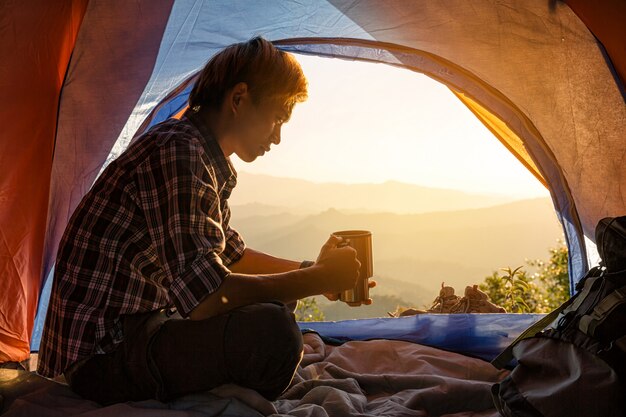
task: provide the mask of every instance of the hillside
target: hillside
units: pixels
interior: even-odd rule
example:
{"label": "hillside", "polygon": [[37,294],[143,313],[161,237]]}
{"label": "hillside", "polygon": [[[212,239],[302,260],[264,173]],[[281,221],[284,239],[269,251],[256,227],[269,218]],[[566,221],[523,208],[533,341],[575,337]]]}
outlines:
{"label": "hillside", "polygon": [[[402,292],[388,293],[423,306],[425,300],[432,300],[437,293],[442,281],[455,287],[460,294],[466,285],[480,282],[494,271],[502,267],[524,265],[527,259],[547,259],[549,248],[555,247],[562,234],[561,227],[556,218],[550,198],[541,198],[514,202],[487,208],[414,214],[372,213],[348,213],[333,208],[313,215],[291,214],[288,208],[265,210],[265,215],[255,215],[251,208],[233,206],[232,225],[240,231],[249,246],[275,255],[292,259],[315,259],[321,246],[331,232],[348,229],[367,229],[373,232],[374,272],[377,276],[420,286],[419,292],[426,292],[422,298],[412,294],[409,299]],[[378,291],[383,291],[382,281]],[[238,212],[246,215],[240,217]]]}

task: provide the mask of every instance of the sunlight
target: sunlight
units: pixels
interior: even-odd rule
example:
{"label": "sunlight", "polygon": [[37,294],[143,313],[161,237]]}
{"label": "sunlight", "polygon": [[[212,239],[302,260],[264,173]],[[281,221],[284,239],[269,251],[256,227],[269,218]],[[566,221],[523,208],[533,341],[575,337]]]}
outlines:
{"label": "sunlight", "polygon": [[548,192],[445,86],[423,75],[388,65],[297,55],[309,82],[309,100],[296,106],[291,121],[283,127],[282,143],[265,156],[250,164],[245,164],[234,157],[234,162],[239,171],[303,179],[316,182],[366,183],[380,183],[391,180],[437,188],[461,190],[467,192],[505,195],[516,199],[549,196]]}

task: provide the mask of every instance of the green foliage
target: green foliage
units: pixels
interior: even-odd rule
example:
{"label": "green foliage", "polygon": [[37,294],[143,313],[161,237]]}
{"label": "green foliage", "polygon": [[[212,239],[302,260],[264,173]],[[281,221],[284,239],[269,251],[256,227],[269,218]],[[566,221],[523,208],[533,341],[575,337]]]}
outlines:
{"label": "green foliage", "polygon": [[320,309],[315,298],[310,297],[298,301],[298,303],[295,312],[296,320],[303,322],[320,321],[324,321],[325,317],[323,313]]}
{"label": "green foliage", "polygon": [[543,293],[544,296],[543,301],[544,306],[549,312],[559,306],[570,297],[569,288],[568,261],[568,253],[567,249],[563,244],[558,247],[550,249],[550,258],[547,262],[539,260],[530,261],[529,265],[539,268],[539,270],[535,275],[535,277],[545,290]]}
{"label": "green foliage", "polygon": [[493,303],[505,308],[508,313],[524,313],[535,312],[538,307],[536,298],[539,291],[538,287],[528,275],[526,271],[520,266],[514,269],[507,267],[500,270],[503,273],[495,272],[490,276],[486,277],[484,283],[480,285],[480,289],[488,294]]}
{"label": "green foliage", "polygon": [[501,273],[496,272],[485,278],[484,283],[480,284],[480,289],[488,294],[494,303],[505,308],[507,312],[516,313],[545,313],[553,310],[569,298],[568,255],[566,247],[562,243],[556,248],[550,249],[550,257],[548,261],[537,260],[526,262],[529,266],[539,268],[538,272],[529,276],[522,266],[512,269],[510,267],[501,269]]}

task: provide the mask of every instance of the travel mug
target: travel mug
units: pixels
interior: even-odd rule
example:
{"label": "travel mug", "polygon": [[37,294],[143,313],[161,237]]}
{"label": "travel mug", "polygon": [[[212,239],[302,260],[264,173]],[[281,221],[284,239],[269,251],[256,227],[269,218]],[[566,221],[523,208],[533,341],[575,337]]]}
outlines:
{"label": "travel mug", "polygon": [[373,276],[372,238],[371,232],[364,230],[347,230],[343,231],[334,232],[333,235],[341,237],[344,239],[340,246],[349,246],[355,249],[357,253],[356,257],[361,263],[356,288],[344,291],[340,295],[340,300],[346,302],[363,302],[369,298],[369,284],[368,279]]}

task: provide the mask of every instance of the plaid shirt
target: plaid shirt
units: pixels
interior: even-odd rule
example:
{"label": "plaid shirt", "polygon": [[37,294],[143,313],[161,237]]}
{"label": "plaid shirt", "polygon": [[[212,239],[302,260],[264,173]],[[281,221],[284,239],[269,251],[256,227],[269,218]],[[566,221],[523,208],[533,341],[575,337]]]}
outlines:
{"label": "plaid shirt", "polygon": [[207,295],[215,291],[230,272],[226,267],[242,256],[245,246],[239,234],[229,226],[230,212],[227,201],[236,183],[236,172],[205,125],[193,113],[180,120],[172,119],[155,126],[129,147],[126,152],[108,166],[74,212],[62,238],[58,253],[51,298],[41,343],[38,372],[44,376],[53,377],[63,372],[76,361],[94,354],[110,352],[123,340],[120,316],[145,312],[175,306],[184,317]]}

